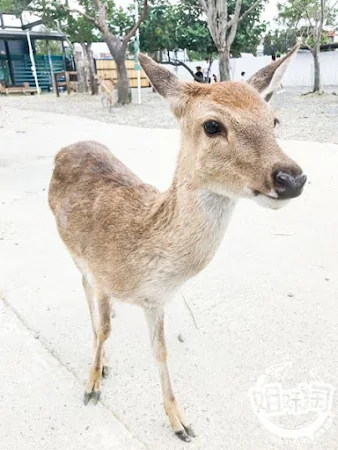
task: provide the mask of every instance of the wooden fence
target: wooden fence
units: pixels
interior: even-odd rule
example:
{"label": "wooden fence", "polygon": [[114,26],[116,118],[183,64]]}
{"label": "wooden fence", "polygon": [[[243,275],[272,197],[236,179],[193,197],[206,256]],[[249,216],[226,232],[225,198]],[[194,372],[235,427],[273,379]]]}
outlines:
{"label": "wooden fence", "polygon": [[[106,59],[96,59],[96,63],[97,75],[99,79],[111,79],[115,84],[117,81],[117,73],[116,64],[114,60]],[[134,67],[134,60],[125,60],[126,65],[131,88],[137,87],[137,71]],[[149,81],[146,75],[142,69],[141,71],[141,87],[150,87]]]}

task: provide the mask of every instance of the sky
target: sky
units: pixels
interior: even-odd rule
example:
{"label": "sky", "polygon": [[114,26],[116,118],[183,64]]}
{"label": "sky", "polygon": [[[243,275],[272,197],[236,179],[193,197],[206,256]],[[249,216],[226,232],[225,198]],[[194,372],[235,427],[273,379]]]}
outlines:
{"label": "sky", "polygon": [[265,10],[262,15],[261,18],[266,21],[269,22],[273,20],[273,18],[277,16],[277,0],[270,0],[267,4]]}

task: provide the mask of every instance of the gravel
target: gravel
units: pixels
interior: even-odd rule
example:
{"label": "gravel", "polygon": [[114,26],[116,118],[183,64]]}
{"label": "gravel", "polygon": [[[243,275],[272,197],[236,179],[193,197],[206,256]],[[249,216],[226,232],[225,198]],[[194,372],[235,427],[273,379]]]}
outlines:
{"label": "gravel", "polygon": [[[166,103],[155,93],[150,88],[142,89],[142,105],[137,105],[137,91],[133,88],[133,104],[124,107],[115,106],[110,113],[107,108],[102,107],[100,97],[80,94],[62,95],[58,98],[52,94],[46,94],[39,96],[9,96],[0,98],[1,105],[20,109],[59,113],[71,116],[84,117],[108,123],[149,128],[175,128],[177,125]],[[332,143],[338,144],[338,128],[337,124],[338,112],[338,96],[333,93],[338,92],[338,87],[326,88],[326,92],[322,95],[303,95],[307,88],[287,88],[272,99],[272,104],[281,123],[277,128],[277,136],[283,139],[303,140]]]}

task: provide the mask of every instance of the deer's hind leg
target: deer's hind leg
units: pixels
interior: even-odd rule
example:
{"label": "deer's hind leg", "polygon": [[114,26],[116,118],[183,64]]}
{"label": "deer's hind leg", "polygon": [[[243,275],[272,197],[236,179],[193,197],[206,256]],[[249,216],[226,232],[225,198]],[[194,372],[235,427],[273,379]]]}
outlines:
{"label": "deer's hind leg", "polygon": [[95,404],[99,401],[100,394],[101,376],[106,377],[108,374],[108,366],[105,359],[104,348],[104,344],[110,335],[111,327],[111,306],[110,299],[106,296],[101,294],[97,294],[86,278],[87,277],[83,276],[83,283],[90,311],[94,338],[94,355],[92,364],[90,369],[88,382],[87,383],[84,396],[84,403],[87,404],[92,397]]}

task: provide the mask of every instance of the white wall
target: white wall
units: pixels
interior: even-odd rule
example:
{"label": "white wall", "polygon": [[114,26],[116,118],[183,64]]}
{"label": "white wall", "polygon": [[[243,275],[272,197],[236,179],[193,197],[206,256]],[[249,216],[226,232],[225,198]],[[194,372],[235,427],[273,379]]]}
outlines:
{"label": "white wall", "polygon": [[[311,87],[313,84],[313,58],[310,53],[300,51],[292,60],[283,81],[283,86],[306,86]],[[233,80],[240,80],[240,75],[242,71],[246,72],[246,77],[249,78],[253,73],[271,62],[271,56],[255,57],[251,55],[243,55],[243,58],[231,58],[231,75]],[[320,55],[322,82],[323,86],[338,86],[338,51],[331,51],[329,52],[322,52]],[[191,80],[190,74],[180,66],[176,72],[181,79]],[[195,71],[197,65],[204,67],[205,63],[204,61],[201,62],[191,62],[185,63]],[[218,61],[214,61],[211,70],[211,77],[214,72],[218,78]],[[166,65],[166,67],[174,71],[174,67]]]}

